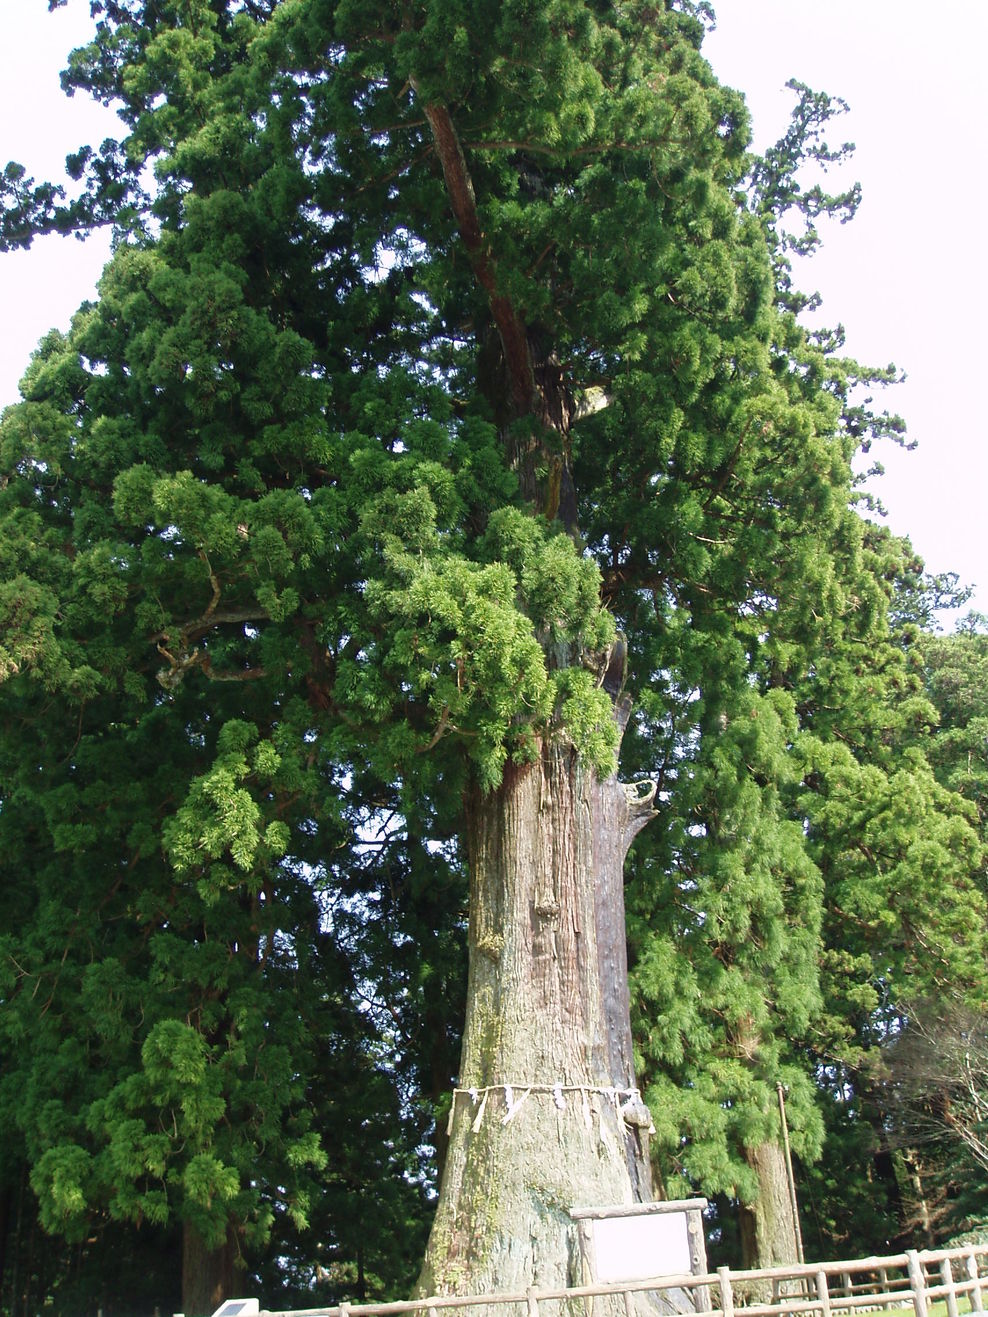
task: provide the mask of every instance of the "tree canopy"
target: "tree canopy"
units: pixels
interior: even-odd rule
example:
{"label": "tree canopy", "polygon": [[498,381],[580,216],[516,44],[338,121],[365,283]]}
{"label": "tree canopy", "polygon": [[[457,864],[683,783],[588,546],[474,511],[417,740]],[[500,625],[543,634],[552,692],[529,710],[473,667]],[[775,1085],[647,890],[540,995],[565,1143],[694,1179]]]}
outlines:
{"label": "tree canopy", "polygon": [[[451,1105],[464,1012],[485,1084],[504,1087],[511,1061],[480,1033],[477,965],[506,964],[505,929],[477,922],[495,804],[507,821],[516,783],[565,770],[575,800],[615,772],[640,783],[627,808],[658,813],[635,843],[627,879],[637,1073],[657,1126],[651,1157],[626,1134],[668,1195],[700,1189],[758,1213],[766,1147],[777,1143],[776,1084],[789,1087],[795,1149],[807,1165],[819,1155],[846,1074],[924,992],[981,990],[984,928],[981,840],[953,754],[950,669],[901,617],[904,550],[858,515],[852,461],[861,447],[903,429],[861,394],[896,377],[844,359],[839,336],[806,330],[787,255],[813,246],[819,215],[852,210],[856,197],[801,183],[803,163],[836,159],[819,134],[839,105],[797,84],[793,131],[762,162],[750,158],[744,99],[718,84],[702,55],[704,4],[337,3],[316,0],[93,0],[94,40],[71,55],[65,85],[118,106],[122,136],[71,159],[72,191],[5,170],[0,241],[112,223],[117,241],[94,302],[42,341],[0,426],[0,854],[12,876],[0,952],[2,1199],[18,1275],[3,1279],[5,1305],[86,1284],[82,1260],[125,1239],[184,1238],[187,1312],[209,1308],[196,1276],[249,1265],[285,1297],[401,1294],[413,1283],[449,1130],[453,1184],[470,1122]],[[588,900],[601,873],[583,859],[531,898],[534,954],[560,934],[560,890]],[[80,1258],[26,1279],[33,1216]],[[558,795],[530,830],[572,851]],[[594,1056],[575,1085],[595,1094],[616,1082]]]}

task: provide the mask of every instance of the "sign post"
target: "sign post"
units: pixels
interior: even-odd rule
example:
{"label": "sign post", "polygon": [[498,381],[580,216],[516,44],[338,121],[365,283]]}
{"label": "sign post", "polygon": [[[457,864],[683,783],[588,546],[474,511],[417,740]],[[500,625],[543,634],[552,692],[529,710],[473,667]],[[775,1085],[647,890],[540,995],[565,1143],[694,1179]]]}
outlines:
{"label": "sign post", "polygon": [[[576,1208],[569,1213],[578,1226],[585,1276],[589,1282],[611,1283],[674,1275],[703,1275],[708,1271],[701,1213],[708,1206],[705,1197],[598,1208]],[[704,1287],[695,1291],[695,1311],[709,1311],[709,1297]]]}

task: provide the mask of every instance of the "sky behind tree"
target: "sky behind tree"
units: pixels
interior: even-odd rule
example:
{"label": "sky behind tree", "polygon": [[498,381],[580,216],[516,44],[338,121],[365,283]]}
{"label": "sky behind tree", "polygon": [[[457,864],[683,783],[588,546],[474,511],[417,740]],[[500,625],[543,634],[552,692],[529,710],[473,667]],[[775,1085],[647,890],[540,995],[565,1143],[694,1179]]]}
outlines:
{"label": "sky behind tree", "polygon": [[888,445],[874,455],[886,465],[887,475],[869,485],[888,507],[891,529],[909,535],[933,571],[953,570],[980,589],[970,605],[988,613],[988,426],[983,399],[985,372],[982,317],[988,291],[988,259],[982,235],[988,188],[981,163],[982,63],[988,39],[988,9],[981,0],[957,0],[947,21],[932,21],[929,6],[911,0],[719,0],[717,27],[704,47],[722,81],[744,90],[753,118],[756,149],[765,149],[784,132],[794,95],[784,87],[790,77],[848,101],[851,111],[836,123],[831,142],[853,140],[857,151],[840,177],[861,182],[864,196],[858,215],[849,226],[826,226],[823,250],[799,271],[799,286],[821,291],[820,325],[845,324],[848,351],[873,365],[893,362],[908,375],[905,383],[886,392],[884,402],[905,417],[917,450],[903,453]]}
{"label": "sky behind tree", "polygon": [[[933,571],[957,570],[964,582],[980,587],[971,604],[988,613],[988,518],[983,510],[988,481],[981,312],[988,299],[988,265],[981,230],[988,189],[981,164],[980,125],[983,110],[980,62],[988,41],[988,7],[980,0],[956,0],[948,21],[931,22],[929,6],[909,0],[719,0],[717,26],[704,49],[722,80],[745,91],[753,117],[756,149],[765,149],[784,131],[795,98],[784,86],[793,77],[850,102],[850,113],[837,122],[830,142],[855,141],[855,158],[833,181],[836,187],[860,179],[865,201],[851,226],[826,225],[823,251],[798,271],[798,284],[823,293],[820,325],[845,324],[848,351],[872,365],[894,361],[908,377],[879,401],[905,417],[918,450],[905,454],[888,445],[874,455],[888,473],[868,486],[887,504],[892,530],[909,534]],[[67,151],[117,132],[113,111],[61,94],[57,77],[68,51],[90,31],[87,0],[72,0],[50,15],[44,0],[4,0],[0,60],[0,158],[19,160],[37,178],[60,178]],[[93,290],[109,251],[107,234],[83,242],[55,237],[37,240],[30,252],[0,255],[0,407],[17,399],[17,383],[34,345],[50,327],[67,328],[72,312]]]}

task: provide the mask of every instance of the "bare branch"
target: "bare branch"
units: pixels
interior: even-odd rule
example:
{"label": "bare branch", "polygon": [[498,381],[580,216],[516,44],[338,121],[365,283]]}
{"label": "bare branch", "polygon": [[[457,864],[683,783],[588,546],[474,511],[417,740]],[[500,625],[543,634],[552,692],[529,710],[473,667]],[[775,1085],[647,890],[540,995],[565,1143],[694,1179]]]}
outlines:
{"label": "bare branch", "polygon": [[532,410],[535,393],[535,382],[526,326],[511,299],[498,292],[496,264],[480,224],[475,192],[460,142],[448,110],[444,105],[425,105],[425,114],[429,122],[454,215],[477,280],[485,291],[504,351],[514,409],[520,417]]}

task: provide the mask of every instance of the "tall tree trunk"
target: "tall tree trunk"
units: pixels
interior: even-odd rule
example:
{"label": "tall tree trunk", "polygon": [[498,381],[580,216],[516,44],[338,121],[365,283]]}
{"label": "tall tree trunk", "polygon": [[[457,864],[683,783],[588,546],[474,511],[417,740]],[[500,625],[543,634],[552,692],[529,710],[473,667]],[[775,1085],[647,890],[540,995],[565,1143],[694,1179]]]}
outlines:
{"label": "tall tree trunk", "polygon": [[233,1227],[229,1227],[226,1239],[219,1248],[209,1250],[198,1233],[189,1223],[185,1223],[183,1231],[182,1282],[182,1300],[185,1317],[207,1317],[226,1299],[234,1296],[236,1241]]}
{"label": "tall tree trunk", "polygon": [[913,1195],[912,1226],[914,1233],[920,1233],[924,1247],[931,1249],[937,1247],[932,1214],[922,1176],[920,1158],[914,1150],[907,1150],[904,1155],[904,1161]]}
{"label": "tall tree trunk", "polygon": [[[623,898],[623,864],[632,839],[652,815],[653,787],[645,798],[611,778],[601,783],[559,730],[542,745],[537,763],[509,767],[498,791],[466,801],[466,828],[471,880],[467,1008],[458,1082],[438,1206],[419,1285],[422,1293],[462,1293],[570,1284],[582,1280],[577,1232],[569,1214],[574,1207],[647,1201],[651,1196],[647,1138],[649,1116],[634,1087]],[[455,124],[446,104],[423,104],[462,244],[497,331],[501,358],[488,379],[492,405],[522,497],[534,513],[562,523],[579,544],[576,495],[569,466],[573,399],[559,358],[504,289]],[[623,732],[629,706],[620,699],[625,653],[619,642],[602,679]],[[545,654],[550,668],[581,662],[573,646]]]}
{"label": "tall tree trunk", "polygon": [[468,1000],[460,1072],[439,1205],[420,1282],[422,1293],[458,1293],[580,1283],[578,1237],[568,1214],[573,1207],[648,1200],[650,1193],[646,1114],[634,1090],[623,901],[623,862],[633,837],[652,815],[651,799],[610,779],[600,783],[561,736],[544,745],[537,763],[508,769],[500,789],[466,804],[471,883]]}
{"label": "tall tree trunk", "polygon": [[[790,1264],[798,1261],[796,1235],[783,1148],[777,1143],[767,1141],[753,1148],[745,1148],[744,1158],[757,1175],[759,1188],[757,1201],[751,1206],[742,1205],[740,1209],[742,1264],[745,1268],[760,1268]],[[756,1285],[746,1295],[748,1302],[765,1302],[772,1298],[771,1285]]]}

